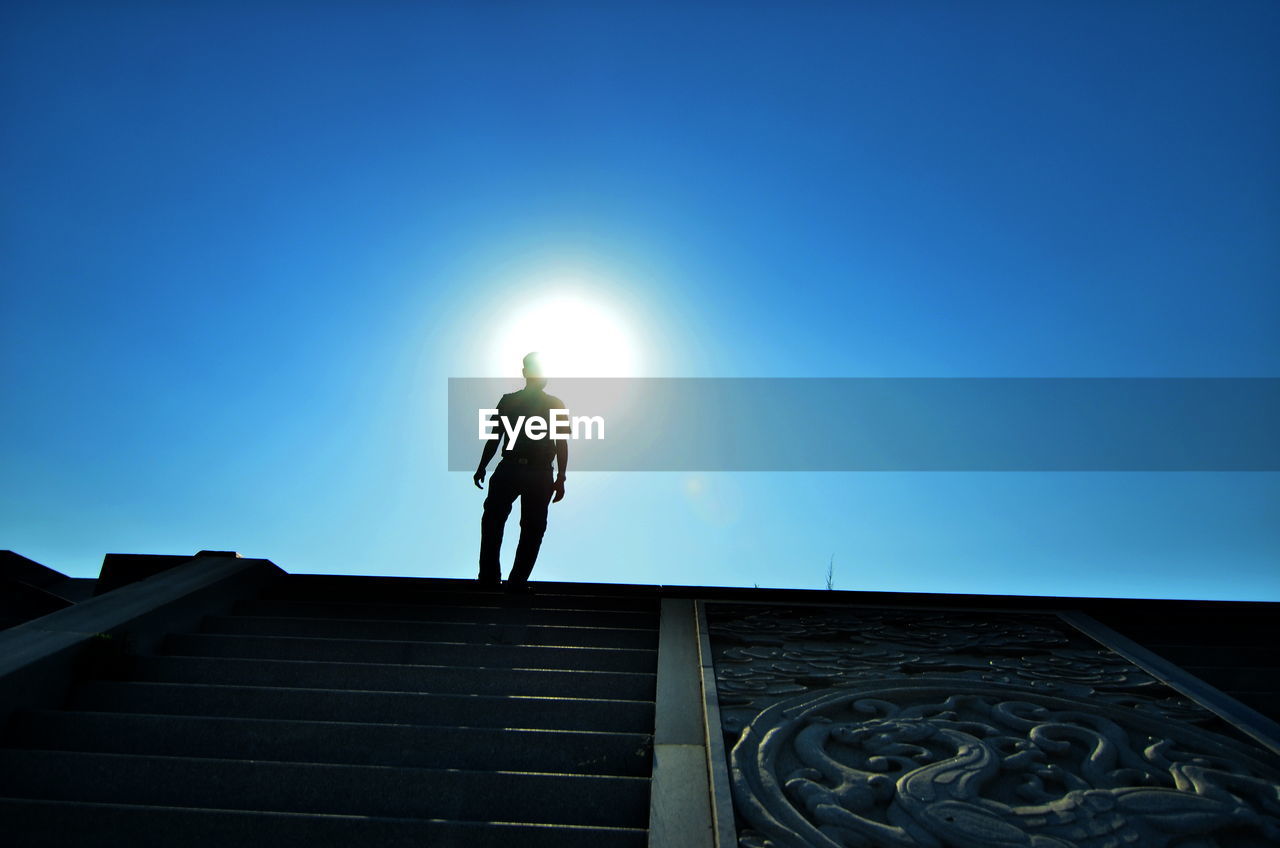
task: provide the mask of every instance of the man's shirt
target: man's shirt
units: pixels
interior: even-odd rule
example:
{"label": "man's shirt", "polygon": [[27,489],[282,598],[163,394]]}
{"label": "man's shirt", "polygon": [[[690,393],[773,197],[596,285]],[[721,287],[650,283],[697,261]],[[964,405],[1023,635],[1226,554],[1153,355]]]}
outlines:
{"label": "man's shirt", "polygon": [[549,437],[554,424],[551,418],[551,410],[565,408],[561,400],[540,389],[525,388],[502,396],[497,405],[499,419],[498,426],[505,439],[507,431],[501,421],[505,420],[508,425],[515,426],[522,415],[526,419],[536,416],[546,422],[546,435],[540,439],[530,439],[526,436],[524,421],[520,422],[520,430],[509,450],[505,446],[501,453],[502,458],[525,459],[529,461],[550,464],[555,454],[555,441]]}

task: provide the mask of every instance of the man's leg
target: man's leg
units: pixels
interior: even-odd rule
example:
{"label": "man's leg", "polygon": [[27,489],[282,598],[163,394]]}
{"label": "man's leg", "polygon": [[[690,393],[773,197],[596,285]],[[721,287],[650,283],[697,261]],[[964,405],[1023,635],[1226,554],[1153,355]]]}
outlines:
{"label": "man's leg", "polygon": [[500,462],[489,481],[487,495],[485,499],[481,524],[481,538],[478,579],[483,583],[498,585],[501,580],[501,570],[499,556],[506,522],[518,490],[513,484],[509,471]]}
{"label": "man's leg", "polygon": [[526,583],[536,560],[547,523],[548,509],[554,486],[551,469],[530,469],[524,473],[520,496],[521,504],[520,537],[508,583],[521,586]]}

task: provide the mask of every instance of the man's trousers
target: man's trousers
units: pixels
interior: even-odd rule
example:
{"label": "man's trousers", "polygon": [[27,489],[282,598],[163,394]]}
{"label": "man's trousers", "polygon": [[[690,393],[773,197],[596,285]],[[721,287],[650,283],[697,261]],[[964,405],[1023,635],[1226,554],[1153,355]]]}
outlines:
{"label": "man's trousers", "polygon": [[516,497],[521,501],[520,536],[508,582],[519,585],[526,582],[535,563],[546,527],[548,508],[554,489],[553,471],[549,463],[533,461],[525,465],[513,457],[500,461],[488,483],[481,524],[481,541],[479,563],[479,580],[496,583],[502,577],[499,556],[506,521]]}

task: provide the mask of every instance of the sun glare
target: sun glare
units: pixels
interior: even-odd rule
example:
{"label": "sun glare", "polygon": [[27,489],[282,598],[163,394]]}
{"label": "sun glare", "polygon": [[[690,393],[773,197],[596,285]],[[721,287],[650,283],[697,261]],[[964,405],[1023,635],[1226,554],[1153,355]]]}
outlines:
{"label": "sun glare", "polygon": [[632,332],[620,315],[602,303],[576,294],[565,294],[546,297],[513,307],[505,324],[501,324],[494,336],[496,343],[491,367],[496,376],[518,375],[522,357],[533,350],[540,353],[548,377],[636,377],[638,358]]}

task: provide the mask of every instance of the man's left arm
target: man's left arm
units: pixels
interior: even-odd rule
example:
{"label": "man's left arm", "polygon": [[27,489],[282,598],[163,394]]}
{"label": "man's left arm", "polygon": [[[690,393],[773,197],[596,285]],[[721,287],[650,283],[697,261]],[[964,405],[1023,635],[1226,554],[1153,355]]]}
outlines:
{"label": "man's left arm", "polygon": [[554,485],[554,494],[552,502],[558,502],[563,499],[565,492],[565,481],[568,452],[568,440],[559,438],[556,442],[556,462],[558,470]]}
{"label": "man's left arm", "polygon": [[[552,503],[559,502],[565,496],[565,483],[568,454],[568,439],[554,439],[557,474],[554,484]],[[557,402],[558,408],[563,409],[563,403]]]}

